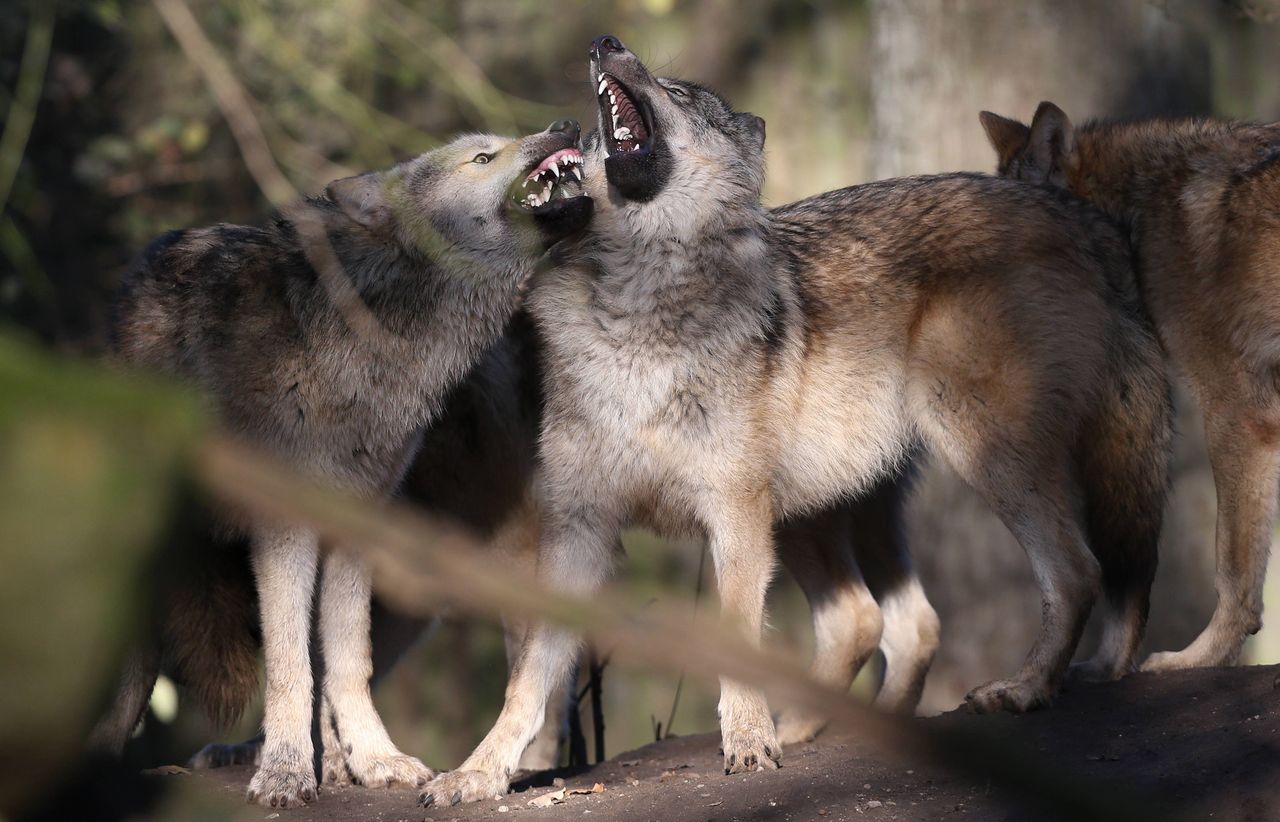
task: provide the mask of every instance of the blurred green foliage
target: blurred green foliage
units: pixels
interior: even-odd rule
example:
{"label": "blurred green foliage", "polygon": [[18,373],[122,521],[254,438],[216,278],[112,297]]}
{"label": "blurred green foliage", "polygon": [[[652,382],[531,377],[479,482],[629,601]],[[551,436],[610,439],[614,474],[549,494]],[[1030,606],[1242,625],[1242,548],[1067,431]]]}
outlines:
{"label": "blurred green foliage", "polygon": [[0,737],[0,808],[11,808],[78,753],[117,678],[126,644],[137,635],[150,597],[144,583],[180,491],[185,462],[196,436],[205,429],[194,398],[171,387],[57,359],[9,332],[0,333],[0,568]]}

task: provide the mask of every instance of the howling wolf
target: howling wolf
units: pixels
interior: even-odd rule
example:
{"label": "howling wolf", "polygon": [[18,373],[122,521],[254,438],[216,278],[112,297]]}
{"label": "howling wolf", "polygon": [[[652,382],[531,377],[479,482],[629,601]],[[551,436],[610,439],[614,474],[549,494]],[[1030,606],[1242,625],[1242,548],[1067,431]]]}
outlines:
{"label": "howling wolf", "polygon": [[[694,83],[656,78],[614,37],[600,37],[592,45],[591,86],[599,104],[600,132],[586,147],[587,185],[599,205],[590,230],[535,281],[528,305],[544,344],[543,527],[538,569],[546,585],[572,597],[590,594],[611,576],[623,526],[640,522],[666,533],[703,535],[710,543],[723,609],[751,638],[758,639],[774,560],[774,522],[861,493],[895,470],[916,446],[933,450],[981,492],[1020,541],[1032,562],[1044,599],[1042,631],[1017,676],[977,687],[968,698],[975,710],[1024,710],[1047,703],[1058,687],[1100,586],[1115,596],[1098,667],[1126,669],[1144,625],[1167,481],[1170,405],[1161,354],[1135,291],[1126,244],[1100,215],[1070,197],[996,178],[966,174],[894,180],[824,194],[770,211],[760,205],[765,124]],[[577,640],[561,629],[540,625],[529,631],[496,726],[458,771],[437,776],[421,793],[424,805],[473,800],[504,791],[523,747],[538,728],[548,693],[570,668]],[[723,679],[720,710],[725,772],[774,767],[782,751],[763,694],[741,683]]]}

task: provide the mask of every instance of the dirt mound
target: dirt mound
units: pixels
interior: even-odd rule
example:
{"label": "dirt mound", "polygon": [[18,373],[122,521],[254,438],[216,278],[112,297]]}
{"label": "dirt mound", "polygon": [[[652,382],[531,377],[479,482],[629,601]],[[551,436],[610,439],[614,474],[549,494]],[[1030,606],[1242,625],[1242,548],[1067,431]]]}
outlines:
{"label": "dirt mound", "polygon": [[[1062,695],[1053,709],[1022,716],[974,716],[958,711],[921,722],[951,740],[972,740],[972,753],[960,750],[962,769],[884,750],[861,741],[855,731],[829,732],[810,744],[787,749],[781,770],[728,777],[722,774],[715,735],[675,738],[652,744],[577,773],[562,773],[564,799],[553,803],[562,787],[547,773],[521,783],[505,799],[449,808],[417,809],[413,792],[330,787],[309,808],[276,812],[239,804],[237,818],[295,820],[467,820],[483,819],[734,820],[880,819],[887,820],[1078,818],[1080,810],[1062,805],[1062,799],[1091,801],[1111,817],[1157,819],[1280,820],[1280,666],[1134,675],[1116,683],[1076,686]],[[231,768],[195,774],[194,782],[239,803],[251,769]],[[995,744],[1023,768],[1016,779],[983,773],[987,744]]]}

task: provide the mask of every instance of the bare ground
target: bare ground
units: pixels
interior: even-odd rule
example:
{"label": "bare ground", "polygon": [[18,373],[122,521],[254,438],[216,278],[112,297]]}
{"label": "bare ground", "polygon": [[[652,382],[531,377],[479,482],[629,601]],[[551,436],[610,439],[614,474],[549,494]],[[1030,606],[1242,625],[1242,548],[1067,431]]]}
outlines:
{"label": "bare ground", "polygon": [[[947,761],[889,752],[866,743],[853,731],[829,732],[810,744],[787,749],[781,770],[725,777],[714,734],[673,738],[626,753],[578,773],[559,773],[568,791],[604,786],[600,793],[566,794],[564,802],[540,808],[528,803],[556,790],[549,773],[521,783],[506,798],[450,808],[419,809],[415,792],[329,787],[306,809],[276,811],[242,804],[250,768],[229,768],[177,778],[227,798],[237,819],[322,820],[470,820],[495,818],[527,820],[863,820],[1033,820],[1057,818],[1280,820],[1280,665],[1131,676],[1117,683],[1078,686],[1063,694],[1052,709],[1026,715],[973,716],[960,711],[922,721],[924,728],[947,736],[952,759]],[[1002,750],[1018,775],[991,773],[990,745]]]}

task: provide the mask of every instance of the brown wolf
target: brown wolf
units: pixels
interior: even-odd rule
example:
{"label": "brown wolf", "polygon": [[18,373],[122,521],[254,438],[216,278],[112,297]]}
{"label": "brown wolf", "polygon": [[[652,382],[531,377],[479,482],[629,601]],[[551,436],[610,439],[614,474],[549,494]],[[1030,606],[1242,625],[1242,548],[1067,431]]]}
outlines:
{"label": "brown wolf", "polygon": [[1262,592],[1276,511],[1280,456],[1280,124],[1263,125],[1208,119],[1089,122],[1075,128],[1059,107],[1047,102],[1040,105],[1030,126],[984,111],[980,119],[997,153],[1000,173],[1017,179],[1060,186],[1088,200],[1131,232],[1142,292],[1166,352],[1184,376],[1203,410],[1208,451],[1217,488],[1216,571],[1217,606],[1209,624],[1186,650],[1153,654],[1142,666],[1148,671],[1235,663],[1247,636],[1261,629]]}
{"label": "brown wolf", "polygon": [[[587,186],[598,206],[588,232],[534,283],[528,306],[544,343],[543,526],[538,568],[546,584],[569,595],[588,595],[608,579],[618,558],[619,531],[631,522],[708,539],[724,612],[755,639],[762,629],[765,593],[775,562],[774,523],[781,517],[812,512],[864,491],[895,470],[917,445],[933,449],[984,495],[1029,553],[1044,599],[1042,631],[1017,676],[977,687],[968,697],[975,710],[1025,710],[1048,702],[1062,678],[1100,586],[1116,606],[1100,661],[1109,669],[1126,669],[1142,632],[1165,496],[1171,411],[1163,358],[1134,288],[1127,246],[1105,219],[1072,197],[998,178],[965,174],[893,180],[831,192],[770,211],[762,207],[764,123],[696,84],[656,77],[615,38],[602,36],[593,43],[589,78],[599,106],[599,134],[586,142]],[[548,694],[569,670],[577,640],[560,629],[538,626],[526,637],[498,723],[460,769],[429,782],[420,799],[427,804],[479,799],[504,790],[523,748],[537,730]],[[775,766],[781,752],[764,695],[738,682],[723,680],[720,707],[725,769],[733,773]]]}

